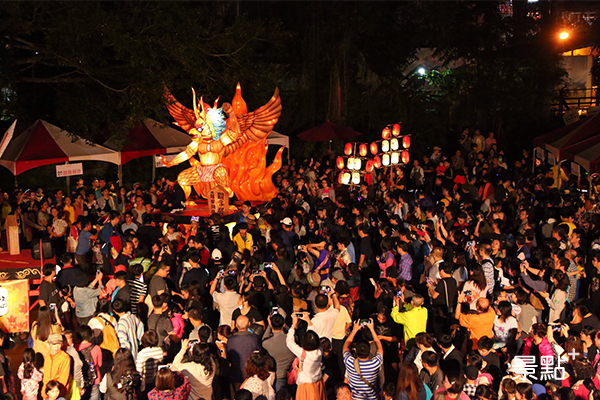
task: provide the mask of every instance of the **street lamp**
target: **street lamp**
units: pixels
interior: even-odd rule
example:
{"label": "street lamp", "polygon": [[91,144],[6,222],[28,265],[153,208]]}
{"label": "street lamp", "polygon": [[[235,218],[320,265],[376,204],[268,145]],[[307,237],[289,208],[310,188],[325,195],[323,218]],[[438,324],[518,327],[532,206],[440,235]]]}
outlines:
{"label": "street lamp", "polygon": [[424,76],[426,73],[426,69],[423,67],[419,67],[417,71],[419,75]]}
{"label": "street lamp", "polygon": [[563,32],[560,32],[559,37],[560,40],[565,40],[569,38],[569,32],[565,31],[561,31]]}

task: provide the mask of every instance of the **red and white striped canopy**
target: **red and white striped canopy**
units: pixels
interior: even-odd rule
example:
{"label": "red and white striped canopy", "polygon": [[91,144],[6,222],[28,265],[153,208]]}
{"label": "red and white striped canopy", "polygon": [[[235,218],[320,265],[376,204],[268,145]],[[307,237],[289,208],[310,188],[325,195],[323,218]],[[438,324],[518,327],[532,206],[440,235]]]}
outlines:
{"label": "red and white striped canopy", "polygon": [[120,153],[103,146],[87,142],[43,120],[37,120],[33,125],[12,138],[6,149],[0,158],[0,164],[10,170],[15,176],[31,169],[42,166],[67,162],[92,161],[101,161],[120,164]]}

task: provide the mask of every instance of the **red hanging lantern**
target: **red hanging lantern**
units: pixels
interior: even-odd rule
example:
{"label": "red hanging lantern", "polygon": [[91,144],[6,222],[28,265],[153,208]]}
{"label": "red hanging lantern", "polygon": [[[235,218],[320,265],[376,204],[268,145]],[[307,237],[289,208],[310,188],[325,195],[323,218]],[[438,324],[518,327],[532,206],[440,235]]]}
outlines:
{"label": "red hanging lantern", "polygon": [[344,173],[342,172],[340,172],[338,176],[338,182],[339,184],[343,184],[343,177]]}
{"label": "red hanging lantern", "polygon": [[409,163],[410,159],[409,152],[407,151],[403,151],[401,156],[402,160],[402,163],[407,164]]}
{"label": "red hanging lantern", "polygon": [[404,149],[409,149],[411,144],[410,136],[404,136],[402,140],[402,145]]}
{"label": "red hanging lantern", "polygon": [[344,167],[344,161],[343,157],[339,156],[341,157],[337,157],[336,162],[337,168],[339,169],[343,169]]}
{"label": "red hanging lantern", "polygon": [[360,144],[359,149],[359,153],[361,157],[365,157],[367,154],[367,145],[365,144]]}
{"label": "red hanging lantern", "polygon": [[377,157],[374,157],[373,162],[375,168],[381,168],[381,158],[379,156],[375,156]]}
{"label": "red hanging lantern", "polygon": [[372,142],[374,143],[371,143],[370,148],[371,154],[375,155],[376,154],[378,153],[378,147],[376,142]]}
{"label": "red hanging lantern", "polygon": [[400,135],[400,131],[401,129],[400,124],[394,124],[392,130],[392,135],[396,137]]}
{"label": "red hanging lantern", "polygon": [[345,155],[351,155],[353,151],[353,144],[351,143],[346,143],[344,151]]}
{"label": "red hanging lantern", "polygon": [[391,132],[390,128],[388,127],[387,127],[383,129],[382,134],[382,139],[386,140],[390,138]]}
{"label": "red hanging lantern", "polygon": [[374,162],[372,160],[368,160],[366,166],[366,171],[367,173],[371,173],[373,170],[374,166]]}

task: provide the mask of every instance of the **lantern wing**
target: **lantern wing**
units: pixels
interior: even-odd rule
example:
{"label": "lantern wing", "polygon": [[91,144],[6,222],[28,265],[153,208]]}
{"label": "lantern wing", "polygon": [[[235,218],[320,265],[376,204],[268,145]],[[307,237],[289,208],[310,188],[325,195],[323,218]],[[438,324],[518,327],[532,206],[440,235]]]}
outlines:
{"label": "lantern wing", "polygon": [[188,133],[195,125],[196,119],[194,111],[184,106],[174,98],[174,97],[166,87],[164,96],[167,101],[167,108],[175,120],[176,124]]}
{"label": "lantern wing", "polygon": [[240,136],[233,142],[225,147],[225,157],[238,149],[249,141],[259,141],[267,137],[277,122],[282,110],[281,101],[277,88],[269,102],[253,112],[242,114],[236,114],[235,117],[239,126]]}

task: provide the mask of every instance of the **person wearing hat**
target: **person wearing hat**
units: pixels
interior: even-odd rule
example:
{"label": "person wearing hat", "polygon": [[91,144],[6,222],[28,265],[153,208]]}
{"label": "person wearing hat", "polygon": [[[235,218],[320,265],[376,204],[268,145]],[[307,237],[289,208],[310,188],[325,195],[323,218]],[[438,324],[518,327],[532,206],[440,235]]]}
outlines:
{"label": "person wearing hat", "polygon": [[293,223],[292,218],[286,217],[279,222],[282,224],[282,231],[280,231],[280,235],[287,253],[288,259],[294,263],[295,258],[295,254],[294,247],[299,243],[299,238],[297,234],[293,230]]}
{"label": "person wearing hat", "polygon": [[46,399],[47,395],[45,393],[46,386],[49,381],[54,380],[58,381],[63,386],[62,390],[62,394],[66,394],[70,380],[70,375],[71,359],[69,355],[62,350],[63,340],[63,336],[57,333],[49,334],[48,342],[49,346],[49,352],[48,356],[44,357],[44,368],[43,387],[41,392]]}

